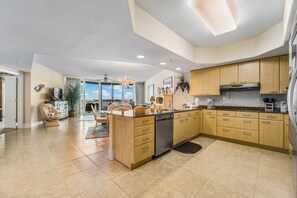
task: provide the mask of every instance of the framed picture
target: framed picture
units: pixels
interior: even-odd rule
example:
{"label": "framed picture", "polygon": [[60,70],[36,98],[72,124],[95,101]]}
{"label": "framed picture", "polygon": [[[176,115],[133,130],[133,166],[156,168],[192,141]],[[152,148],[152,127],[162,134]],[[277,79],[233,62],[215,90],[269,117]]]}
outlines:
{"label": "framed picture", "polygon": [[163,86],[164,88],[169,87],[169,88],[172,87],[172,76],[169,77],[163,80]]}
{"label": "framed picture", "polygon": [[153,96],[154,96],[154,84],[150,85],[148,87],[148,99],[147,97],[148,101],[150,101],[150,97]]}

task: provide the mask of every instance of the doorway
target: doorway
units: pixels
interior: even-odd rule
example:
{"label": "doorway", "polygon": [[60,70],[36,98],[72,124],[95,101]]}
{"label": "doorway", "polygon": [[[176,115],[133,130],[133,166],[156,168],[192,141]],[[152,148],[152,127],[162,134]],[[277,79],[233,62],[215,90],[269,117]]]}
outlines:
{"label": "doorway", "polygon": [[17,126],[18,120],[17,121],[18,114],[18,76],[13,75],[6,73],[0,73],[0,134],[12,131],[16,129],[17,129],[18,124]]}

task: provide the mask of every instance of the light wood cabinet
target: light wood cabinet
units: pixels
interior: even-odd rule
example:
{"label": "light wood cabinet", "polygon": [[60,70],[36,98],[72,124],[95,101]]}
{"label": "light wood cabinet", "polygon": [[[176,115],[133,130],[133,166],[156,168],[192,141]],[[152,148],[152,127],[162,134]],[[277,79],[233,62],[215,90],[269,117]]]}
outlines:
{"label": "light wood cabinet", "polygon": [[247,130],[258,131],[259,129],[259,120],[257,119],[252,119],[240,118],[240,123],[241,127],[243,130]]}
{"label": "light wood cabinet", "polygon": [[236,64],[234,64],[232,65],[221,66],[220,69],[220,85],[223,85],[234,84],[238,83],[238,65]]}
{"label": "light wood cabinet", "polygon": [[238,138],[239,140],[253,143],[259,143],[259,132],[257,131],[246,130],[242,130],[239,132],[239,136]]}
{"label": "light wood cabinet", "polygon": [[221,127],[219,125],[217,133],[218,135],[219,136],[231,139],[238,139],[239,131],[241,130],[233,128]]}
{"label": "light wood cabinet", "polygon": [[283,148],[283,135],[284,137],[283,128],[283,121],[264,120],[260,120],[260,144],[279,148]]}
{"label": "light wood cabinet", "polygon": [[280,70],[279,57],[274,57],[270,58],[262,59],[260,61],[260,78],[261,88],[260,93],[263,94],[275,94],[279,93],[280,87]]}
{"label": "light wood cabinet", "polygon": [[111,115],[110,119],[112,124],[110,126],[114,137],[115,157],[116,159],[128,167],[132,169],[138,166],[145,161],[151,159],[154,154],[154,140],[155,136],[154,125],[154,116],[150,116],[135,118],[121,116]]}
{"label": "light wood cabinet", "polygon": [[182,118],[176,118],[178,119],[174,119],[174,123],[172,124],[174,124],[173,129],[174,129],[173,134],[173,145],[177,145],[178,143],[182,142],[182,138],[181,134],[182,132],[183,122],[184,122]]}
{"label": "light wood cabinet", "polygon": [[260,73],[259,60],[254,60],[256,61],[252,61],[241,63],[239,63],[238,70],[238,82],[241,83],[247,83],[256,82],[260,82]]}
{"label": "light wood cabinet", "polygon": [[246,112],[242,111],[244,112],[236,112],[236,117],[249,118],[254,119],[258,119],[259,117],[259,113],[253,112]]}
{"label": "light wood cabinet", "polygon": [[203,73],[204,78],[203,85],[203,95],[220,95],[219,84],[220,86],[220,72],[219,67],[216,67],[212,68],[204,69],[204,75]]}
{"label": "light wood cabinet", "polygon": [[280,56],[280,93],[287,93],[287,89],[289,84],[289,59],[288,55],[283,55],[285,56]]}
{"label": "light wood cabinet", "polygon": [[203,126],[202,133],[203,133],[211,135],[215,135],[217,134],[216,130],[217,126],[216,128],[216,123],[217,121],[216,116],[212,115],[210,115],[204,114],[203,117]]}
{"label": "light wood cabinet", "polygon": [[204,91],[203,92],[204,78],[203,71],[205,70],[194,70],[196,71],[191,71],[190,74],[190,95],[203,95]]}

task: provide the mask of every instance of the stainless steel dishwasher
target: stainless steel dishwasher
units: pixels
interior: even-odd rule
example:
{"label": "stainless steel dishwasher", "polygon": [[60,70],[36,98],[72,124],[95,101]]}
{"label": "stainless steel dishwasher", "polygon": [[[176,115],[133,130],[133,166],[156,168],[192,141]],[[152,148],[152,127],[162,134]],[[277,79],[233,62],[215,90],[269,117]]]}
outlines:
{"label": "stainless steel dishwasher", "polygon": [[155,156],[158,156],[163,153],[167,151],[172,150],[173,146],[173,117],[174,117],[173,113],[168,113],[160,115],[155,115]]}

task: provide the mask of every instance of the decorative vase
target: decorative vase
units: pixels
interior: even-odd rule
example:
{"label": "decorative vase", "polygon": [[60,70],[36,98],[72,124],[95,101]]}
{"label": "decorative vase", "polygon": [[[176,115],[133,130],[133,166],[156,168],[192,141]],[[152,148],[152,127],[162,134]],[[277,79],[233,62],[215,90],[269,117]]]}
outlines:
{"label": "decorative vase", "polygon": [[75,117],[76,116],[76,112],[74,111],[69,111],[69,117]]}

